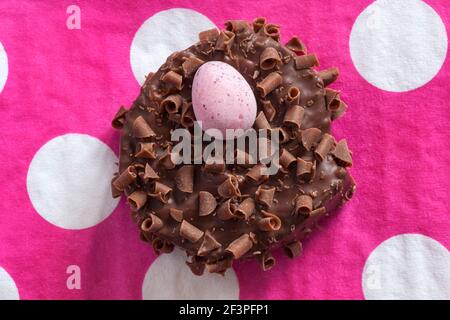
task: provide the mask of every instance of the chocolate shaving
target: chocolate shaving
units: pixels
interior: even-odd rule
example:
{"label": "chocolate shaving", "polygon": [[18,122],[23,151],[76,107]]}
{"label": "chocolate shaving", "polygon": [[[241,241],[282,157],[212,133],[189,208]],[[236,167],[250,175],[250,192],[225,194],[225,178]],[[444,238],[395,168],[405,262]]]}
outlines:
{"label": "chocolate shaving", "polygon": [[142,116],[138,116],[133,123],[133,135],[137,138],[146,138],[153,137],[156,135],[155,133],[150,126],[144,119]]}
{"label": "chocolate shaving", "polygon": [[274,120],[276,114],[276,110],[272,104],[270,100],[266,100],[262,101],[262,108],[265,116],[268,121],[273,121],[273,118]]}
{"label": "chocolate shaving", "polygon": [[161,155],[159,161],[164,168],[168,169],[172,169],[176,166],[173,160],[172,159],[171,148],[172,147],[168,146]]}
{"label": "chocolate shaving", "polygon": [[340,117],[346,112],[347,108],[347,106],[343,101],[339,100],[339,105],[338,109],[335,110],[331,112],[331,120],[335,120]]}
{"label": "chocolate shaving", "polygon": [[267,119],[264,113],[265,112],[259,112],[255,120],[254,125],[256,129],[271,129],[270,124]]}
{"label": "chocolate shaving", "polygon": [[226,251],[231,253],[233,255],[234,259],[238,259],[244,255],[253,247],[253,243],[249,235],[250,234],[244,234],[238,238],[229,244],[229,245],[226,249]]}
{"label": "chocolate shaving", "polygon": [[181,96],[177,94],[176,94],[166,97],[161,103],[161,109],[165,109],[168,113],[177,113],[179,110],[181,106],[183,101]]}
{"label": "chocolate shaving", "polygon": [[216,27],[212,29],[200,32],[199,34],[199,38],[200,42],[215,42],[217,39],[219,35],[219,31]]}
{"label": "chocolate shaving", "polygon": [[174,245],[167,241],[158,237],[155,237],[151,242],[154,252],[158,255],[162,253],[169,253],[173,251],[174,247]]}
{"label": "chocolate shaving", "polygon": [[116,129],[122,129],[123,127],[124,126],[126,113],[128,112],[122,105],[119,110],[117,112],[112,121],[112,127]]}
{"label": "chocolate shaving", "polygon": [[295,241],[285,245],[284,247],[284,251],[288,257],[292,259],[301,255],[302,251],[302,244],[297,240]]}
{"label": "chocolate shaving", "polygon": [[228,199],[228,200],[222,203],[219,207],[217,211],[217,217],[222,220],[228,220],[236,217],[234,215],[235,206],[232,202],[231,204],[231,199]]}
{"label": "chocolate shaving", "polygon": [[316,209],[312,211],[311,211],[310,215],[311,217],[318,216],[322,215],[326,213],[326,209],[323,205],[322,207]]}
{"label": "chocolate shaving", "polygon": [[276,72],[272,72],[267,76],[260,82],[258,83],[256,87],[260,92],[262,97],[265,97],[271,92],[278,87],[283,83],[283,79],[280,74]]}
{"label": "chocolate shaving", "polygon": [[285,46],[289,49],[298,54],[306,54],[306,50],[307,51],[305,46],[296,35],[287,42]]}
{"label": "chocolate shaving", "polygon": [[186,261],[186,263],[190,269],[193,274],[199,276],[203,275],[205,267],[205,262],[203,261],[199,261],[197,256],[193,256],[192,259],[192,261]]}
{"label": "chocolate shaving", "polygon": [[192,127],[194,125],[195,117],[194,113],[192,109],[192,103],[190,103],[184,102],[182,107],[181,118],[181,125],[182,123],[183,127],[188,128]]}
{"label": "chocolate shaving", "polygon": [[327,86],[337,80],[337,79],[339,75],[339,70],[335,67],[334,67],[324,70],[318,72],[318,76],[323,80],[324,86]]}
{"label": "chocolate shaving", "polygon": [[152,142],[150,143],[138,143],[137,148],[135,155],[135,157],[145,158],[152,159],[156,159],[156,152],[155,148],[156,144]]}
{"label": "chocolate shaving", "polygon": [[281,59],[279,54],[277,50],[276,49],[271,47],[266,47],[260,56],[260,68],[263,70],[268,70],[272,69],[276,66],[281,63]]}
{"label": "chocolate shaving", "polygon": [[314,54],[306,54],[308,55],[303,55],[295,57],[295,67],[297,70],[301,70],[314,67],[318,67],[319,66],[319,62],[317,56]]}
{"label": "chocolate shaving", "polygon": [[239,188],[239,183],[237,178],[233,175],[229,175],[225,181],[220,185],[219,186],[217,190],[219,195],[224,198],[230,198],[236,196],[240,196],[241,194]]}
{"label": "chocolate shaving", "polygon": [[128,166],[112,183],[113,187],[120,192],[123,192],[127,186],[128,186],[135,181],[137,177],[136,170],[134,166]]}
{"label": "chocolate shaving", "polygon": [[270,37],[276,41],[278,42],[280,38],[280,29],[279,25],[273,24],[265,24],[263,27],[263,31],[266,36]]}
{"label": "chocolate shaving", "polygon": [[197,242],[198,241],[203,237],[204,233],[204,232],[199,229],[185,220],[184,219],[181,223],[179,234],[182,237],[193,243]]}
{"label": "chocolate shaving", "polygon": [[158,175],[151,166],[147,163],[146,163],[144,171],[142,178],[146,184],[149,180],[154,180],[159,179],[159,177]]}
{"label": "chocolate shaving", "polygon": [[289,167],[295,162],[296,162],[296,157],[291,154],[290,152],[283,148],[281,151],[279,159],[279,162],[283,169],[288,170]]}
{"label": "chocolate shaving", "polygon": [[149,217],[144,220],[141,225],[141,230],[145,232],[155,232],[161,229],[162,228],[164,224],[162,220],[157,216],[153,214],[150,214]]}
{"label": "chocolate shaving", "polygon": [[174,220],[178,222],[182,222],[183,218],[183,211],[179,209],[174,208],[170,208],[169,210],[169,214]]}
{"label": "chocolate shaving", "polygon": [[250,28],[246,20],[230,20],[225,23],[226,30],[229,31],[234,32],[232,33],[238,34]]}
{"label": "chocolate shaving", "polygon": [[235,36],[236,35],[232,32],[227,30],[222,30],[217,40],[216,45],[216,50],[221,51],[230,52],[230,50],[234,42]]}
{"label": "chocolate shaving", "polygon": [[227,269],[231,268],[232,264],[232,256],[230,257],[226,256],[216,261],[206,263],[206,269],[211,273],[218,273],[223,275]]}
{"label": "chocolate shaving", "polygon": [[255,193],[255,199],[257,203],[263,204],[266,208],[270,208],[272,206],[276,188],[274,187],[266,188],[268,187],[259,186]]}
{"label": "chocolate shaving", "polygon": [[197,71],[197,70],[204,62],[204,61],[196,57],[189,57],[182,63],[182,67],[183,73],[185,77],[190,77],[193,73]]}
{"label": "chocolate shaving", "polygon": [[302,158],[297,158],[297,169],[296,174],[299,179],[305,182],[309,181],[313,178],[315,171],[315,164],[312,162],[303,160]]}
{"label": "chocolate shaving", "polygon": [[301,195],[297,197],[295,204],[295,213],[298,214],[303,215],[307,215],[311,213],[312,209],[312,199],[310,196],[306,195]]}
{"label": "chocolate shaving", "polygon": [[317,128],[311,128],[301,131],[301,141],[306,150],[310,151],[316,148],[321,138],[322,134],[321,130]]}
{"label": "chocolate shaving", "polygon": [[217,202],[214,196],[210,193],[206,191],[200,191],[199,194],[199,216],[206,216],[212,213],[215,209],[217,205]]}
{"label": "chocolate shaving", "polygon": [[239,204],[234,212],[234,214],[237,218],[245,220],[248,220],[251,215],[252,215],[255,208],[255,202],[253,198],[246,198],[244,201]]}
{"label": "chocolate shaving", "polygon": [[161,201],[163,203],[167,203],[171,192],[172,192],[172,189],[166,185],[157,181],[155,181],[154,190],[155,191],[149,195],[153,197],[154,197]]}
{"label": "chocolate shaving", "polygon": [[192,165],[185,165],[178,169],[177,173],[175,177],[175,182],[177,187],[180,191],[188,193],[192,193],[194,189],[194,166]]}
{"label": "chocolate shaving", "polygon": [[283,122],[286,125],[291,125],[296,128],[299,129],[302,123],[303,118],[304,114],[304,108],[298,105],[294,105],[289,108],[285,114]]}
{"label": "chocolate shaving", "polygon": [[331,153],[334,157],[337,163],[342,166],[344,167],[348,167],[352,166],[352,159],[351,152],[349,151],[347,143],[345,139],[342,139],[337,143],[335,148]]}
{"label": "chocolate shaving", "polygon": [[314,152],[316,157],[319,161],[323,161],[326,156],[329,152],[335,145],[335,140],[330,134],[326,133],[325,133],[322,138],[320,142]]}
{"label": "chocolate shaving", "polygon": [[336,111],[339,108],[340,104],[340,92],[332,89],[330,88],[326,88],[325,91],[325,95],[326,103],[328,110],[332,111]]}
{"label": "chocolate shaving", "polygon": [[221,247],[222,245],[213,237],[209,231],[206,231],[204,236],[203,241],[197,253],[198,256],[205,256],[211,252]]}
{"label": "chocolate shaving", "polygon": [[219,174],[217,173],[222,173],[225,171],[226,167],[227,166],[223,163],[205,163],[204,167],[204,171],[206,172],[213,173]]}
{"label": "chocolate shaving", "polygon": [[257,183],[261,183],[268,179],[268,175],[264,172],[267,168],[264,164],[260,163],[249,169],[250,170],[246,173],[246,177],[250,178],[252,180]]}
{"label": "chocolate shaving", "polygon": [[167,73],[162,76],[161,80],[166,83],[173,86],[178,90],[181,90],[182,88],[182,76],[179,74],[173,71],[168,71]]}
{"label": "chocolate shaving", "polygon": [[144,192],[139,190],[132,193],[132,194],[128,196],[127,200],[133,210],[137,211],[141,209],[145,204],[147,200],[147,194]]}
{"label": "chocolate shaving", "polygon": [[253,26],[254,32],[256,33],[263,28],[266,23],[266,18],[262,17],[259,17],[255,19],[252,24]]}
{"label": "chocolate shaving", "polygon": [[272,213],[270,213],[264,210],[260,211],[264,217],[258,221],[258,228],[263,231],[269,232],[270,231],[276,231],[280,229],[281,227],[281,219],[276,215]]}
{"label": "chocolate shaving", "polygon": [[[282,144],[283,144],[289,141],[290,140],[290,136],[288,132],[284,129],[281,127],[276,128],[271,129],[272,131],[273,132],[278,131],[279,143]],[[270,149],[270,140],[268,145],[269,151]]]}
{"label": "chocolate shaving", "polygon": [[118,190],[114,185],[113,182],[114,184],[114,178],[111,182],[111,194],[113,198],[117,198],[121,196],[123,191]]}
{"label": "chocolate shaving", "polygon": [[299,88],[295,87],[290,87],[288,90],[287,96],[287,100],[291,105],[295,105],[299,103],[300,99],[300,92]]}
{"label": "chocolate shaving", "polygon": [[267,251],[258,256],[261,264],[261,267],[263,271],[267,271],[273,268],[276,263],[276,261],[272,254],[271,255],[270,251]]}

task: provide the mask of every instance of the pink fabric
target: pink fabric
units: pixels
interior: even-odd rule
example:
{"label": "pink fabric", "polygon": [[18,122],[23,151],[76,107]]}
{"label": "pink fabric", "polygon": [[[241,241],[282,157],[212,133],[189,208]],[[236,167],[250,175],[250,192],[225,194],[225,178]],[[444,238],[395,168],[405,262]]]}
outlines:
{"label": "pink fabric", "polygon": [[[305,251],[302,258],[290,261],[279,252],[275,254],[277,266],[269,272],[262,272],[256,262],[241,262],[234,265],[239,281],[241,299],[362,299],[361,272],[368,255],[381,241],[400,233],[420,233],[430,236],[448,248],[450,244],[448,211],[450,168],[449,109],[450,59],[446,60],[440,71],[429,83],[415,90],[402,93],[391,93],[375,88],[359,75],[350,58],[348,40],[352,24],[358,15],[371,1],[281,1],[228,1],[226,6],[212,0],[192,1],[119,1],[106,4],[89,1],[77,1],[82,10],[82,30],[66,29],[66,5],[58,1],[23,1],[19,3],[7,1],[0,2],[0,40],[8,54],[9,76],[0,98],[0,113],[2,132],[0,172],[3,178],[0,196],[0,264],[13,278],[23,299],[140,299],[142,283],[145,273],[155,257],[150,247],[139,240],[136,227],[131,220],[123,200],[110,217],[94,227],[78,231],[66,230],[53,226],[39,216],[32,207],[26,189],[26,179],[28,167],[36,151],[51,138],[71,132],[85,133],[100,139],[118,153],[118,135],[109,124],[120,104],[130,105],[140,90],[130,68],[130,45],[136,31],[145,20],[157,11],[174,7],[192,8],[205,15],[220,27],[229,18],[250,19],[263,15],[282,26],[282,40],[286,42],[293,34],[298,34],[311,52],[318,53],[322,67],[338,66],[342,75],[332,87],[342,89],[342,97],[350,107],[348,113],[334,124],[333,133],[339,138],[346,137],[354,155],[354,165],[351,171],[359,187],[354,197],[336,216],[327,220],[304,245]],[[66,266],[77,263],[83,270],[83,290],[66,290]],[[429,4],[437,11],[448,29],[450,23],[450,10],[446,1],[428,0]]]}

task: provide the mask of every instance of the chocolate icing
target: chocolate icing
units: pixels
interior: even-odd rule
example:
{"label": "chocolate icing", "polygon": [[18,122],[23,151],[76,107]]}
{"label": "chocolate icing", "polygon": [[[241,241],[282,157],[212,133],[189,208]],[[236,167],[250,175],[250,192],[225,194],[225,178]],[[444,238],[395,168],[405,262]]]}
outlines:
{"label": "chocolate icing", "polygon": [[[122,107],[113,121],[114,127],[122,129],[119,172],[112,185],[113,195],[118,196],[122,190],[129,198],[135,221],[141,228],[141,238],[151,243],[157,253],[170,252],[174,245],[185,249],[191,260],[187,263],[195,274],[202,274],[205,268],[211,272],[223,273],[232,263],[233,259],[255,257],[260,261],[264,270],[271,268],[276,263],[270,251],[282,245],[290,258],[301,254],[301,240],[310,233],[317,221],[350,199],[355,189],[355,183],[345,168],[351,165],[351,154],[344,139],[337,144],[330,134],[331,121],[343,113],[339,92],[324,87],[336,79],[338,72],[335,68],[319,72],[311,68],[319,64],[315,55],[306,55],[306,47],[295,37],[285,47],[279,43],[279,27],[265,22],[265,18],[259,18],[251,25],[243,21],[229,21],[223,31],[209,30],[200,34],[200,41],[187,49],[171,55],[157,72],[148,76],[138,97],[127,112]],[[170,130],[183,127],[192,129],[194,118],[191,103],[191,87],[195,71],[202,63],[215,60],[227,63],[237,69],[249,83],[257,99],[261,125],[282,130],[286,136],[282,145],[280,162],[283,167],[276,175],[252,179],[252,165],[201,166],[174,165],[169,157],[172,146]]]}

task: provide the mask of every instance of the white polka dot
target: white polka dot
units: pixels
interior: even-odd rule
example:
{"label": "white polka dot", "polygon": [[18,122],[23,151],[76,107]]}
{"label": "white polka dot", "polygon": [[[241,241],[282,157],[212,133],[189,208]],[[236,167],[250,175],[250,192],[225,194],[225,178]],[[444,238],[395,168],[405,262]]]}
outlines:
{"label": "white polka dot", "polygon": [[422,1],[416,0],[378,0],[367,7],[358,17],[353,26],[350,37],[350,52],[354,65],[363,78],[373,85],[386,91],[401,92],[412,90],[425,84],[435,76],[443,64],[447,53],[447,36],[444,24],[438,14],[428,5]]}
{"label": "white polka dot", "polygon": [[7,79],[8,75],[8,61],[6,52],[1,42],[0,43],[0,93],[1,93],[3,89]]}
{"label": "white polka dot", "polygon": [[195,11],[188,9],[176,8],[158,12],[149,18],[144,22],[136,33],[132,42],[130,52],[130,61],[133,73],[138,82],[142,85],[145,81],[145,77],[148,73],[157,71],[171,53],[185,49],[192,45],[198,41],[198,33],[202,31],[214,28],[215,26],[207,17]]}
{"label": "white polka dot", "polygon": [[19,293],[16,285],[14,281],[11,277],[7,272],[7,271],[0,267],[0,300],[19,300]]}
{"label": "white polka dot", "polygon": [[84,229],[98,224],[111,214],[120,200],[111,198],[110,182],[114,173],[117,169],[117,158],[112,150],[101,141],[88,135],[78,134],[67,134],[52,139],[39,149],[32,160],[28,170],[27,181],[28,194],[35,209],[45,220],[59,227],[66,229]]}
{"label": "white polka dot", "polygon": [[180,300],[185,299],[191,300],[198,299],[200,300],[213,299],[221,300],[228,299],[238,300],[239,296],[239,286],[237,278],[233,269],[228,269],[223,277],[217,274],[212,274],[206,271],[202,276],[198,276],[194,275],[186,264],[186,254],[177,248],[170,254],[164,254],[160,256],[152,263],[145,276],[142,289],[143,299],[149,300],[166,299]]}
{"label": "white polka dot", "polygon": [[362,286],[366,299],[450,299],[450,253],[443,245],[431,238],[418,234],[401,234],[388,239],[382,243],[371,253],[366,262],[362,277]]}

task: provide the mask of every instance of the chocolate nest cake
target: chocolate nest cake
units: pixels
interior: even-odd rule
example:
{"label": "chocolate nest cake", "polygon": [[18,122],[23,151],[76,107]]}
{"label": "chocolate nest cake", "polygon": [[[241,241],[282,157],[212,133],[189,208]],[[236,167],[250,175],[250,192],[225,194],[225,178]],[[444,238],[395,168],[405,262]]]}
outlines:
{"label": "chocolate nest cake", "polygon": [[[236,259],[257,258],[265,271],[276,264],[271,250],[282,247],[290,258],[298,257],[302,251],[301,241],[310,234],[319,219],[331,213],[351,198],[355,190],[355,182],[346,169],[352,165],[352,158],[345,139],[336,141],[330,132],[332,121],[341,116],[347,108],[338,91],[326,87],[338,78],[337,68],[318,71],[319,62],[315,54],[310,54],[297,36],[282,46],[278,25],[267,23],[264,18],[259,18],[250,23],[243,21],[228,21],[224,30],[211,29],[200,33],[198,42],[185,50],[172,54],[157,72],[148,75],[139,95],[129,110],[121,107],[112,122],[114,128],[121,130],[119,171],[112,181],[112,193],[115,198],[124,193],[131,208],[133,218],[140,229],[141,238],[151,244],[157,254],[168,253],[176,246],[186,251],[188,259],[187,264],[195,274],[200,275],[205,271],[223,274]],[[178,128],[193,129],[196,119],[192,104],[192,82],[199,66],[211,61],[224,62],[237,70],[250,85],[257,102],[256,119],[253,124],[255,129],[277,130],[280,138],[279,169],[276,175],[265,175],[261,168],[264,164],[175,164],[171,153],[175,144],[171,139],[171,132]],[[240,150],[239,156],[248,156]]]}

